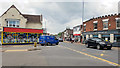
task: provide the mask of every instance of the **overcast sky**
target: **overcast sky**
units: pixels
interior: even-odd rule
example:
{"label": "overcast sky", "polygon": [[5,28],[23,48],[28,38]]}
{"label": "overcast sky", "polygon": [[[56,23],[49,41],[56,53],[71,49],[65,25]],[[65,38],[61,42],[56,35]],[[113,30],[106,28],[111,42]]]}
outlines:
{"label": "overcast sky", "polygon": [[[55,34],[63,31],[67,28],[66,27],[74,28],[72,27],[82,24],[81,19],[82,21],[82,0],[73,0],[75,1],[71,0],[0,0],[0,15],[2,15],[10,6],[14,4],[19,10],[21,13],[26,14],[38,15],[42,14],[44,18],[43,25],[44,28],[45,26],[45,21],[46,23],[47,31],[53,34]],[[85,0],[84,9],[84,21],[88,20],[89,19],[94,17],[103,16],[105,15],[118,13],[118,3],[120,0],[96,0],[98,1],[92,0]]]}

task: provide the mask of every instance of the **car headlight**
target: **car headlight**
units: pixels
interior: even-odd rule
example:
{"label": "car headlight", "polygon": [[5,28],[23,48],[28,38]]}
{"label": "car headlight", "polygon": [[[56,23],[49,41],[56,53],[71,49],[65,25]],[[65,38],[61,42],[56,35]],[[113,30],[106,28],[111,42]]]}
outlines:
{"label": "car headlight", "polygon": [[105,44],[105,42],[98,42],[101,44]]}

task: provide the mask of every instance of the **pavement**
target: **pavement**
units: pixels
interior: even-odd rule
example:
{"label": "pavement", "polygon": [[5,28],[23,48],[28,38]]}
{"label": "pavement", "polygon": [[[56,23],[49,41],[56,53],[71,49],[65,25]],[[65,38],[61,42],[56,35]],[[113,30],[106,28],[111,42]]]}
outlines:
{"label": "pavement", "polygon": [[41,46],[38,44],[37,48],[39,48],[42,50],[31,51],[27,51],[27,49],[32,48],[34,48],[33,45],[23,45],[19,46],[19,45],[17,46],[13,45],[5,47],[2,47],[2,50],[5,52],[2,52],[2,65],[5,66],[116,66],[120,65],[118,63],[118,49],[114,48],[111,49],[113,50],[99,50],[91,48],[86,48],[84,45],[80,44],[64,42],[62,42],[58,45],[54,46]]}

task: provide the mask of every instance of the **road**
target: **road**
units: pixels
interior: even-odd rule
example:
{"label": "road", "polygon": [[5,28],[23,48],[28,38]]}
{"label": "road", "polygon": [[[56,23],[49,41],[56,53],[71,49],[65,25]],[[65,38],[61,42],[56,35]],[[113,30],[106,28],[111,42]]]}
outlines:
{"label": "road", "polygon": [[27,49],[32,48],[34,47],[32,45],[28,45],[24,46],[25,45],[17,46],[6,46],[1,49],[5,52],[2,52],[2,65],[5,66],[114,66],[118,65],[118,49],[116,48],[112,48],[112,50],[99,50],[91,48],[86,48],[84,45],[75,43],[72,44],[70,43],[63,42],[58,45],[56,46],[40,46],[36,47],[41,49],[42,50],[31,51],[27,51]]}

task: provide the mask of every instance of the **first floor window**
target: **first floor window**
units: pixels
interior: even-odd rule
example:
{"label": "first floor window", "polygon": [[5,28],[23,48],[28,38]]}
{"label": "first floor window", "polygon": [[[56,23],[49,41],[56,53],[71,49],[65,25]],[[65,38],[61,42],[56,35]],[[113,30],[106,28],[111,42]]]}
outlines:
{"label": "first floor window", "polygon": [[86,31],[86,24],[84,24],[84,31]]}
{"label": "first floor window", "polygon": [[108,19],[104,19],[106,20],[103,20],[103,29],[108,29]]}
{"label": "first floor window", "polygon": [[6,20],[7,24],[7,27],[19,27],[20,21],[18,20],[12,19],[8,19]]}
{"label": "first floor window", "polygon": [[116,18],[116,28],[120,28],[120,18]]}
{"label": "first floor window", "polygon": [[98,29],[97,28],[97,23],[99,22],[95,21],[93,22],[94,24],[94,30]]}

